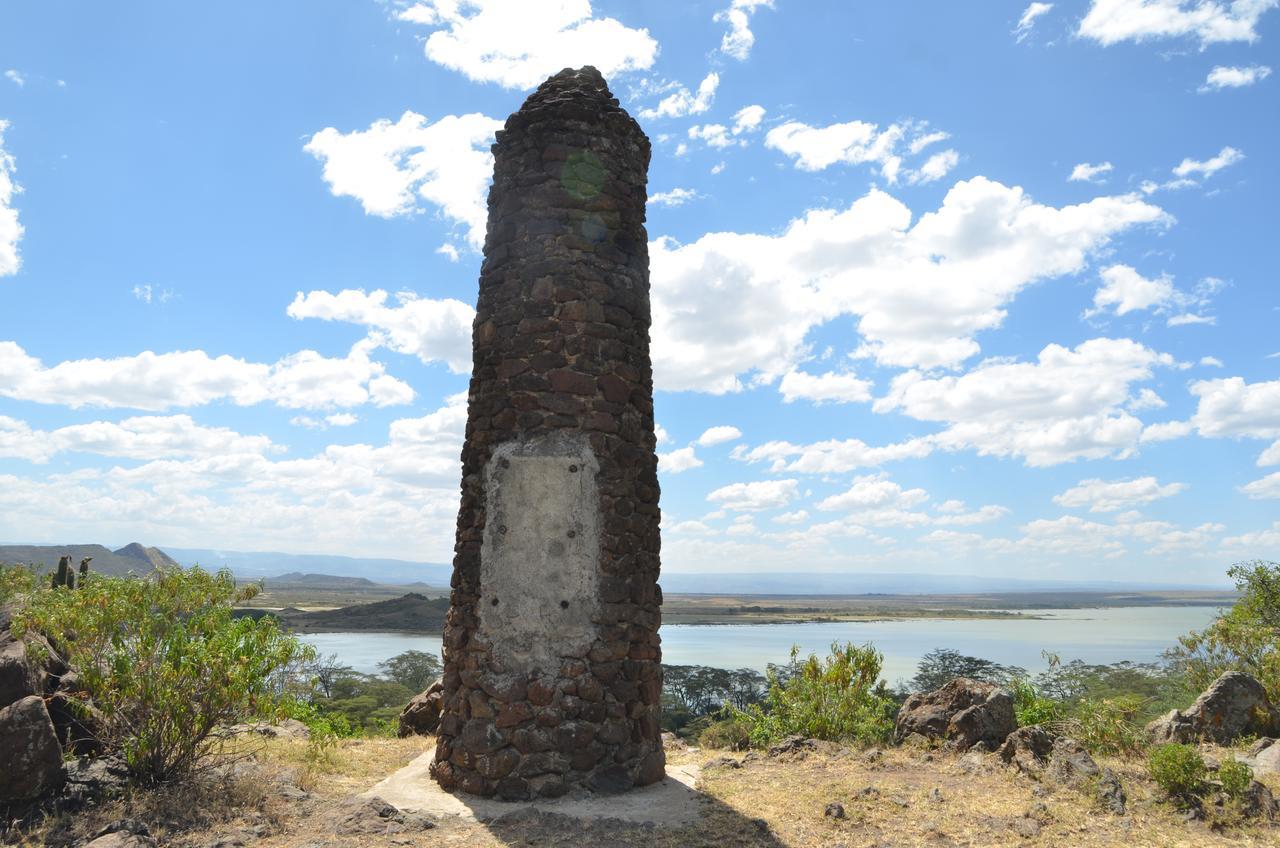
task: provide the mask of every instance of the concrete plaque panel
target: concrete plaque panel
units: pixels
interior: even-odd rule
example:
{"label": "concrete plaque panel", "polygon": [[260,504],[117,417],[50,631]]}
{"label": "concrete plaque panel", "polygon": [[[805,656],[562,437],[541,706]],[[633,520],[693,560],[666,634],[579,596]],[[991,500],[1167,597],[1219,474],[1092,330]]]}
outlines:
{"label": "concrete plaque panel", "polygon": [[501,444],[493,453],[485,469],[486,493],[486,520],[481,555],[479,633],[504,671],[557,673],[562,657],[581,657],[589,650],[596,634],[593,618],[598,608],[598,563],[600,539],[599,499],[596,480],[598,465],[584,437],[555,434],[535,440]]}

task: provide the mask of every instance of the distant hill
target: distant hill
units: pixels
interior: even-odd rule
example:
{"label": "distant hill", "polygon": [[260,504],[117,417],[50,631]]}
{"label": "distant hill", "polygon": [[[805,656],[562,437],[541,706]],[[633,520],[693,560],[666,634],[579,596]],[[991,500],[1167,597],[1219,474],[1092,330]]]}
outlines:
{"label": "distant hill", "polygon": [[178,565],[176,561],[163,551],[154,547],[147,547],[135,542],[113,551],[103,545],[89,544],[41,546],[11,545],[0,546],[0,562],[44,566],[46,570],[55,568],[61,556],[70,555],[75,566],[83,557],[92,557],[91,568],[94,572],[116,576],[124,576],[130,573],[143,574],[148,573],[160,565]]}
{"label": "distant hill", "polygon": [[431,587],[448,587],[452,576],[452,565],[385,558],[363,558],[340,556],[270,552],[248,552],[208,549],[167,548],[168,552],[184,565],[198,564],[207,569],[229,568],[237,577],[274,579],[278,574],[291,573],[364,578],[374,583],[393,584],[421,583]]}
{"label": "distant hill", "polygon": [[1074,591],[1131,591],[1224,589],[1224,586],[1213,586],[1090,580],[1056,580],[913,573],[859,573],[855,572],[809,573],[692,573],[664,572],[659,580],[664,592],[677,594],[846,595],[980,594],[985,593]]}
{"label": "distant hill", "polygon": [[399,598],[317,612],[303,612],[288,608],[275,614],[285,625],[299,632],[393,631],[439,634],[442,630],[449,605],[449,598],[430,599],[418,593],[409,593]]}
{"label": "distant hill", "polygon": [[322,574],[290,572],[265,579],[265,584],[273,588],[287,587],[327,589],[358,589],[373,588],[379,585],[372,581],[363,577],[351,577]]}

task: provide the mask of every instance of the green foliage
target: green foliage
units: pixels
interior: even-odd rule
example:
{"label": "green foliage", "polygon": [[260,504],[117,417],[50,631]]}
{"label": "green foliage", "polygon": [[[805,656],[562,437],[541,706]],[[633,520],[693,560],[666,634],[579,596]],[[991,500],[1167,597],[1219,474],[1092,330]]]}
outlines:
{"label": "green foliage", "polygon": [[1025,678],[1027,672],[1020,667],[1006,666],[984,659],[963,655],[953,650],[942,648],[937,648],[923,655],[917,667],[917,673],[907,685],[909,692],[928,692],[938,689],[957,677],[962,677],[1003,686],[1016,679]]}
{"label": "green foliage", "polygon": [[83,710],[90,701],[97,712],[98,737],[107,749],[120,752],[137,779],[154,782],[181,776],[200,763],[216,744],[215,728],[240,722],[275,719],[284,699],[278,673],[310,655],[310,650],[291,635],[281,632],[273,619],[232,618],[232,605],[250,597],[257,587],[238,589],[230,572],[209,573],[197,568],[160,568],[147,577],[116,578],[90,573],[75,591],[34,586],[24,593],[14,626],[45,634],[80,673],[84,685],[77,702]]}
{"label": "green foliage", "polygon": [[1254,777],[1253,770],[1246,764],[1231,757],[1220,765],[1218,777],[1222,785],[1224,793],[1230,798],[1237,801],[1242,800],[1253,781]]}
{"label": "green foliage", "polygon": [[421,651],[409,650],[378,664],[379,668],[385,677],[408,688],[416,694],[425,690],[442,675],[443,667],[437,655]]}
{"label": "green foliage", "polygon": [[1063,704],[1044,696],[1033,682],[1025,677],[1015,677],[1009,681],[1008,688],[1013,698],[1015,712],[1019,726],[1046,725],[1058,722],[1065,718],[1066,710]]}
{"label": "green foliage", "polygon": [[1181,744],[1165,744],[1153,748],[1148,754],[1148,770],[1153,780],[1165,793],[1174,798],[1190,798],[1200,792],[1206,771],[1206,765],[1198,750],[1193,746]]}
{"label": "green foliage", "polygon": [[1141,696],[1132,694],[1098,699],[1086,698],[1073,705],[1069,716],[1062,724],[1067,733],[1093,752],[1105,754],[1138,753],[1143,750],[1147,742],[1144,730],[1144,720],[1148,713],[1147,700]]}
{"label": "green foliage", "polygon": [[1225,671],[1236,670],[1250,673],[1261,681],[1273,701],[1280,701],[1280,563],[1253,561],[1234,564],[1228,571],[1241,595],[1231,610],[1223,612],[1204,631],[1195,631],[1181,638],[1179,646],[1169,653],[1169,658],[1184,671],[1195,691],[1203,690]]}
{"label": "green foliage", "polygon": [[699,747],[714,749],[745,750],[750,747],[753,723],[746,714],[734,711],[730,708],[721,713],[702,730],[697,737]]}
{"label": "green foliage", "polygon": [[11,603],[28,594],[35,588],[37,581],[35,573],[30,569],[22,565],[12,565],[0,564],[0,605],[5,605]]}
{"label": "green foliage", "polygon": [[882,655],[869,645],[862,646],[832,644],[830,656],[821,659],[814,654],[802,662],[798,661],[798,647],[793,647],[788,672],[784,678],[771,668],[769,672],[769,689],[763,704],[753,704],[742,714],[751,727],[750,738],[753,745],[763,746],[793,734],[827,740],[851,740],[869,743],[887,740],[892,731],[896,705],[880,678]]}

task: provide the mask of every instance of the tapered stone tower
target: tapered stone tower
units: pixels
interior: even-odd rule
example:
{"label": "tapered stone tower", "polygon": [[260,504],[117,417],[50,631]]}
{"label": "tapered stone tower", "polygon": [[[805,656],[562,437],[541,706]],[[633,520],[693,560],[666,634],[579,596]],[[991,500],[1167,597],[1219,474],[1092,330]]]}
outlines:
{"label": "tapered stone tower", "polygon": [[658,495],[649,342],[650,308],[645,210],[650,143],[636,122],[617,104],[600,73],[590,66],[558,73],[537,89],[496,136],[494,175],[473,339],[474,353],[450,609],[444,635],[443,710],[432,775],[445,788],[512,799],[554,797],[576,787],[611,793],[660,780],[665,772],[659,725],[661,681]]}

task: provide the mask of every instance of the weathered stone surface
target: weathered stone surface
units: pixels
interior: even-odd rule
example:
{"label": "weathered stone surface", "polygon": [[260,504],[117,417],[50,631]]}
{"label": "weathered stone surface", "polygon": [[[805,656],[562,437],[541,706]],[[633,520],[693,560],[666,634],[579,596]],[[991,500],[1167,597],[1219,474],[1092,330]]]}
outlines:
{"label": "weathered stone surface", "polygon": [[1188,743],[1204,740],[1226,745],[1243,734],[1265,735],[1280,730],[1280,713],[1270,701],[1262,684],[1251,675],[1241,672],[1227,672],[1222,675],[1185,710],[1174,710],[1150,723],[1146,728],[1153,741]]}
{"label": "weathered stone surface", "polygon": [[1023,773],[1035,776],[1039,775],[1048,761],[1054,747],[1055,735],[1038,726],[1020,727],[1011,733],[996,752],[1003,762],[1016,768]]}
{"label": "weathered stone surface", "polygon": [[1056,782],[1073,787],[1079,787],[1100,776],[1102,771],[1084,746],[1077,741],[1066,737],[1059,737],[1054,743],[1046,772],[1048,777]]}
{"label": "weathered stone surface", "polygon": [[42,681],[37,669],[30,660],[26,645],[6,632],[0,632],[0,706],[6,706],[20,699],[33,695],[42,694]]}
{"label": "weathered stone surface", "polygon": [[435,733],[439,725],[443,702],[443,683],[437,680],[423,692],[413,697],[399,715],[398,736],[402,738],[414,735],[430,735]]}
{"label": "weathered stone surface", "polygon": [[613,792],[662,779],[664,762],[659,723],[661,680],[658,500],[649,341],[650,310],[645,206],[650,143],[592,67],[560,72],[537,89],[497,134],[488,226],[473,335],[473,359],[450,609],[446,622],[438,740],[432,775],[445,788],[508,798],[551,797],[577,787]]}
{"label": "weathered stone surface", "polygon": [[41,698],[29,695],[0,710],[0,774],[0,804],[35,800],[59,788],[63,779],[61,750],[54,726]]}
{"label": "weathered stone surface", "polygon": [[1017,726],[1011,695],[995,685],[965,678],[956,678],[939,689],[929,693],[916,693],[908,697],[898,715],[894,734],[900,742],[915,732],[927,738],[945,739],[958,750],[966,750],[982,741],[994,750]]}
{"label": "weathered stone surface", "polygon": [[1263,775],[1280,773],[1280,744],[1275,744],[1276,740],[1268,737],[1258,741],[1250,750],[1248,757],[1242,759],[1243,762],[1250,766],[1256,775]]}

